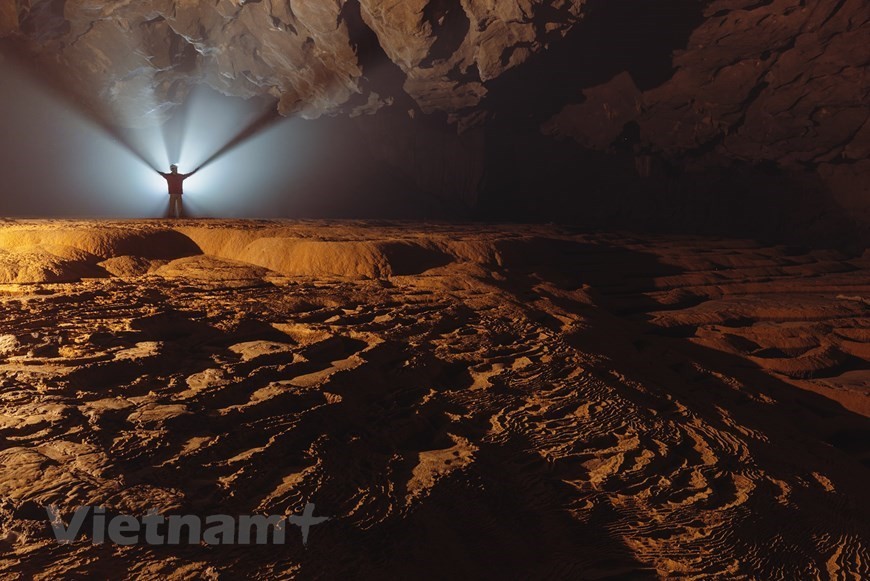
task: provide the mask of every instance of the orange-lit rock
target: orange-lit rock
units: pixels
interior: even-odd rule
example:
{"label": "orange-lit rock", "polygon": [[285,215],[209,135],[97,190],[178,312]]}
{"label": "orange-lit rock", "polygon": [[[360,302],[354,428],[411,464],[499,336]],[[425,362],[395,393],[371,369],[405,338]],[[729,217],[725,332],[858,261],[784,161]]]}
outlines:
{"label": "orange-lit rock", "polygon": [[[31,280],[0,280],[0,575],[13,577],[37,570],[48,576],[117,577],[132,568],[143,577],[451,578],[459,570],[471,578],[698,577],[801,578],[806,571],[826,571],[831,577],[859,577],[865,569],[868,537],[867,468],[870,255],[769,246],[747,240],[697,237],[586,235],[558,227],[199,221],[169,223],[29,221],[0,226],[0,250],[45,267],[22,270]],[[62,546],[53,539],[44,506],[54,505],[67,518],[80,506],[105,506],[110,514],[296,514],[309,501],[332,520],[312,530],[307,550],[293,527],[284,546],[95,546],[88,537]]]}

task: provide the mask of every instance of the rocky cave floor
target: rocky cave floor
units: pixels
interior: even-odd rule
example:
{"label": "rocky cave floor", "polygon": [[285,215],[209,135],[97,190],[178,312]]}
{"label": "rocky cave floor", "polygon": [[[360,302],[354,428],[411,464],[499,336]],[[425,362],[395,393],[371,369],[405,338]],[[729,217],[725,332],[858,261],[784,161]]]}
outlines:
{"label": "rocky cave floor", "polygon": [[[417,578],[630,579],[651,577],[789,579],[870,577],[867,486],[870,481],[870,370],[870,257],[725,239],[576,233],[564,228],[301,222],[5,222],[0,235],[0,578],[311,578]],[[308,501],[333,520],[313,528],[307,549],[295,531],[281,547],[166,547],[94,545],[87,538],[62,546],[51,535],[43,507],[54,504],[68,517],[77,507],[101,505],[118,514],[273,514],[298,513]]]}

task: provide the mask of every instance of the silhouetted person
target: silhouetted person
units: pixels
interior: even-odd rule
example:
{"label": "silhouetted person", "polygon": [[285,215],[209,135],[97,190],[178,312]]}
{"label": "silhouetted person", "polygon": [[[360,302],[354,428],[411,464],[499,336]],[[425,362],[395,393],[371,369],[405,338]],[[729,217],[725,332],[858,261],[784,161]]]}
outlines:
{"label": "silhouetted person", "polygon": [[195,174],[198,169],[188,174],[182,174],[178,173],[178,166],[174,164],[170,166],[171,173],[157,172],[167,180],[170,199],[166,218],[183,218],[183,213],[182,199],[183,195],[183,184],[184,180]]}

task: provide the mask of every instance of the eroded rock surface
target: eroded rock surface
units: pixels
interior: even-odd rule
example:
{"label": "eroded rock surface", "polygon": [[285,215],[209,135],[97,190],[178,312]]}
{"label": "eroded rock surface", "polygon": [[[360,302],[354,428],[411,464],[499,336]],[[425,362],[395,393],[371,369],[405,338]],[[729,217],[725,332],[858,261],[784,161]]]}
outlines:
{"label": "eroded rock surface", "polygon": [[[870,60],[870,5],[861,0],[679,1],[664,8],[637,1],[493,0],[288,0],[193,2],[166,0],[112,2],[93,0],[16,1],[0,7],[0,34],[23,46],[28,59],[63,70],[71,88],[96,108],[111,109],[115,121],[132,127],[162,122],[196,85],[206,84],[228,95],[271,99],[281,114],[311,118],[329,114],[359,115],[389,112],[387,137],[377,139],[381,155],[401,171],[407,168],[431,193],[472,197],[481,188],[484,160],[501,140],[540,146],[514,127],[526,123],[554,138],[570,138],[592,152],[630,151],[638,156],[638,175],[660,177],[658,168],[669,165],[686,170],[737,163],[766,164],[812,175],[793,178],[798,183],[818,178],[820,195],[830,191],[834,205],[870,224],[870,180],[867,65]],[[412,119],[439,114],[461,132],[490,120],[513,123],[509,132],[460,142],[419,131]],[[568,175],[577,167],[576,156],[553,161],[557,173]],[[539,166],[528,151],[519,151],[520,165]],[[501,156],[488,174],[516,163]],[[402,143],[402,152],[392,152],[388,141]],[[426,144],[419,153],[404,142]]]}
{"label": "eroded rock surface", "polygon": [[[366,63],[373,63],[372,49],[384,54],[408,76],[403,87],[423,111],[456,111],[477,106],[487,91],[483,83],[522,63],[552,40],[563,36],[580,16],[582,3],[529,0],[505,3],[449,0],[426,0],[379,2],[350,0],[249,2],[225,0],[209,4],[160,0],[131,3],[74,1],[18,2],[18,12],[7,8],[0,15],[0,34],[27,38],[31,50],[53,60],[57,58],[81,90],[113,105],[124,122],[133,123],[162,119],[172,105],[184,97],[192,84],[206,83],[225,93],[243,97],[267,95],[279,100],[280,112],[313,116],[341,111],[373,112],[391,100],[367,85]],[[376,35],[376,42],[363,47],[369,35]]]}
{"label": "eroded rock surface", "polygon": [[[145,275],[132,272],[72,283],[0,284],[0,575],[14,577],[201,578],[449,578],[459,571],[472,578],[862,578],[867,576],[870,319],[870,258],[720,239],[579,235],[556,227],[400,227],[369,224],[209,222],[182,229],[204,252]],[[61,546],[53,538],[42,507],[54,504],[67,519],[81,505],[103,505],[112,514],[297,514],[308,501],[333,519],[312,529],[307,550],[294,527],[284,547],[134,546],[94,545],[88,537]],[[292,240],[318,240],[311,252],[330,258],[329,245],[342,245],[346,260],[327,272],[312,272],[310,253],[289,258],[270,271],[239,259],[262,261],[264,244],[278,252]],[[404,261],[414,248],[447,257],[410,272]],[[58,225],[48,222],[10,225],[58,241]],[[154,237],[154,225],[127,222],[109,230]]]}

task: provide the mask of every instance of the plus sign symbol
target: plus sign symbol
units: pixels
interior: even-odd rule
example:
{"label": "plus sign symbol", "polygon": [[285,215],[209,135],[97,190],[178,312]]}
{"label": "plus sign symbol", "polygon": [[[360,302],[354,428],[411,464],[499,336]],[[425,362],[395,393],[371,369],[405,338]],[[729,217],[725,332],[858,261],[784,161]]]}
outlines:
{"label": "plus sign symbol", "polygon": [[287,519],[290,523],[300,527],[302,535],[303,545],[307,546],[308,539],[311,527],[330,520],[330,517],[314,517],[315,504],[311,503],[307,503],[302,515],[292,515]]}

